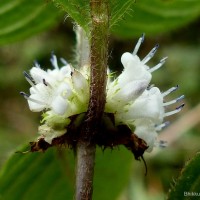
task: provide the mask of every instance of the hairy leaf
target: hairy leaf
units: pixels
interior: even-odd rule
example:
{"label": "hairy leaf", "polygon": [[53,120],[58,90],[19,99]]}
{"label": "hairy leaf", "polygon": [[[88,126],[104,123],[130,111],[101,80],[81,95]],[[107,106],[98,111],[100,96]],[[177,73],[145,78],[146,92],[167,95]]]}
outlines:
{"label": "hairy leaf", "polygon": [[200,178],[199,174],[200,164],[200,153],[197,153],[197,154],[192,160],[188,162],[183,170],[182,169],[181,175],[177,181],[175,185],[170,191],[168,199],[171,200],[177,199],[182,200],[186,200],[194,198],[198,198],[194,193],[198,193],[196,194],[200,195]]}
{"label": "hairy leaf", "polygon": [[116,24],[121,20],[122,20],[124,15],[127,14],[131,14],[129,15],[133,14],[133,10],[134,2],[136,1],[132,0],[110,0],[111,17],[111,21],[110,23],[111,27]]}
{"label": "hairy leaf", "polygon": [[38,0],[27,1],[25,0],[9,0],[7,1],[0,1],[0,19],[1,17],[0,24],[0,45],[5,44],[26,38],[31,36],[44,30],[45,30],[55,24],[57,19],[59,15],[59,10],[57,9],[52,5],[44,1]]}
{"label": "hairy leaf", "polygon": [[134,156],[128,150],[123,147],[120,147],[120,149],[115,148],[117,149],[112,150],[108,149],[103,152],[99,148],[97,151],[97,155],[95,163],[94,187],[94,191],[93,198],[95,200],[115,200],[121,193],[126,186],[127,186],[128,182],[131,172],[131,160],[132,162]]}
{"label": "hairy leaf", "polygon": [[60,9],[65,11],[68,15],[88,33],[90,20],[89,4],[89,0],[52,0],[56,7],[60,8]]}
{"label": "hairy leaf", "polygon": [[[73,169],[70,168],[70,164],[69,162],[68,168],[64,169],[57,153],[53,148],[45,153],[40,153],[14,154],[8,162],[1,174],[0,181],[0,195],[3,199],[10,200],[19,199],[23,200],[27,199],[31,200],[42,199],[72,199],[73,193]],[[67,157],[66,161],[67,163],[71,160]]]}
{"label": "hairy leaf", "polygon": [[[111,0],[107,2],[110,9],[110,23],[111,29],[113,34],[124,38],[128,38],[139,35],[144,32],[148,34],[148,35],[161,33],[170,31],[180,27],[190,22],[200,16],[200,0],[175,0],[171,1],[155,0],[150,1],[148,0],[142,0],[138,1],[130,0]],[[89,0],[52,0],[56,5],[64,10],[80,25],[88,32],[89,31],[90,17],[90,11]]]}
{"label": "hairy leaf", "polygon": [[[17,153],[12,156],[1,171],[0,178],[0,199],[7,200],[14,200],[18,199],[23,200],[36,200],[40,199],[47,200],[54,200],[73,199],[74,195],[74,185],[75,175],[74,168],[75,168],[73,152],[69,150],[65,151],[59,151],[53,148],[49,148],[44,154],[39,152],[23,154]],[[102,152],[99,148],[97,151],[94,185],[94,200],[115,200],[117,197],[126,185],[129,175],[130,164],[133,157],[130,152],[129,152],[123,148]]]}
{"label": "hairy leaf", "polygon": [[182,26],[190,22],[200,16],[200,0],[190,0],[192,1],[184,0],[175,0],[171,1],[155,0],[140,0],[133,4],[131,9],[135,12],[131,13],[126,13],[122,20],[118,22],[114,28],[113,32],[114,34],[124,38],[130,38],[134,36],[137,36],[144,32],[149,35],[167,32],[173,30]]}
{"label": "hairy leaf", "polygon": [[[110,25],[113,34],[124,38],[128,38],[139,35],[144,32],[149,35],[153,34],[157,34],[170,31],[180,27],[196,19],[200,14],[200,0],[175,0],[171,1],[155,0],[150,1],[146,0],[135,1],[133,0],[110,0],[108,1],[110,8]],[[59,9],[64,10],[74,21],[80,25],[89,33],[90,17],[90,11],[89,0],[51,0],[55,6],[54,6],[48,1],[34,0],[30,2],[23,0],[0,1],[0,16],[2,20],[0,22],[0,45],[5,44],[26,38],[38,33],[52,26],[56,23],[56,19],[58,19],[57,24],[61,20],[57,18],[60,14]]]}
{"label": "hairy leaf", "polygon": [[[62,9],[67,12],[70,17],[78,24],[85,29],[85,30],[88,34],[89,29],[89,25],[91,21],[90,6],[90,0],[52,0],[57,7]],[[110,9],[110,25],[111,27],[116,23],[121,20],[125,13],[128,13],[132,11],[132,6],[134,2],[134,0],[109,0],[108,2],[108,6]]]}

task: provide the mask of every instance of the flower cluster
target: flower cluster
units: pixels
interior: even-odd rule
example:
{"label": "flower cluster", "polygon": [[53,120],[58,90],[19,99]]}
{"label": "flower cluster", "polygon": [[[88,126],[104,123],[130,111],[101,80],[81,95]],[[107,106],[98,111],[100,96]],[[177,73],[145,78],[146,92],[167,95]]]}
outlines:
{"label": "flower cluster", "polygon": [[[184,104],[169,112],[165,112],[165,107],[180,101],[185,97],[183,95],[171,101],[167,102],[164,101],[164,97],[168,95],[172,92],[176,90],[178,86],[170,88],[170,89],[162,93],[159,88],[149,85],[152,77],[152,72],[160,68],[166,61],[167,57],[161,59],[158,64],[151,68],[146,64],[154,55],[158,48],[157,44],[141,61],[137,54],[140,46],[144,40],[144,35],[138,40],[138,41],[132,54],[127,52],[122,55],[121,59],[124,69],[120,75],[113,81],[108,81],[107,92],[107,101],[105,110],[115,114],[115,119],[117,124],[125,124],[129,126],[134,132],[137,136],[145,141],[149,147],[147,151],[151,151],[156,144],[158,144],[157,139],[158,131],[167,126],[170,122],[163,122],[164,118],[171,115],[178,113],[182,108]],[[162,145],[164,143],[159,143]]]}
{"label": "flower cluster", "polygon": [[[116,79],[112,80],[110,74],[108,74],[107,93],[105,112],[114,114],[116,126],[121,124],[126,125],[140,138],[144,140],[148,146],[148,151],[151,151],[156,144],[158,144],[157,139],[158,132],[168,125],[168,122],[163,122],[165,117],[172,115],[180,111],[184,105],[184,104],[169,112],[165,112],[165,107],[180,101],[185,97],[183,95],[175,99],[168,102],[164,101],[165,96],[176,90],[178,86],[170,88],[168,91],[162,92],[156,87],[149,85],[152,78],[152,72],[160,68],[165,62],[166,58],[161,59],[158,64],[151,68],[146,64],[154,55],[158,48],[158,44],[150,51],[146,57],[141,60],[137,55],[138,50],[144,39],[143,35],[138,41],[133,52],[134,53],[124,53],[121,58],[124,69],[120,75]],[[82,113],[87,111],[89,99],[89,66],[84,66],[78,70],[74,68],[63,59],[61,59],[63,66],[59,68],[56,56],[52,54],[51,62],[54,68],[53,70],[44,70],[36,63],[34,67],[30,70],[30,75],[24,71],[25,78],[31,84],[30,95],[23,92],[20,93],[28,100],[30,110],[35,112],[44,111],[44,124],[39,127],[39,132],[44,140],[51,145],[52,139],[60,136],[66,133],[66,128],[70,121],[70,116]]]}
{"label": "flower cluster", "polygon": [[44,118],[43,120],[45,123],[39,127],[39,132],[41,136],[45,138],[46,142],[51,143],[52,139],[56,137],[60,136],[66,132],[65,128],[70,123],[69,117],[73,115],[79,114],[83,112],[86,112],[88,104],[89,98],[89,83],[88,70],[85,66],[79,71],[74,68],[63,59],[60,60],[64,64],[60,69],[58,66],[58,62],[56,57],[53,53],[50,61],[55,69],[51,70],[49,69],[46,71],[41,69],[38,63],[35,64],[30,71],[30,75],[26,72],[24,72],[25,78],[29,82],[31,86],[30,91],[30,95],[23,92],[20,93],[27,99],[30,110],[34,112],[47,111],[43,113]]}

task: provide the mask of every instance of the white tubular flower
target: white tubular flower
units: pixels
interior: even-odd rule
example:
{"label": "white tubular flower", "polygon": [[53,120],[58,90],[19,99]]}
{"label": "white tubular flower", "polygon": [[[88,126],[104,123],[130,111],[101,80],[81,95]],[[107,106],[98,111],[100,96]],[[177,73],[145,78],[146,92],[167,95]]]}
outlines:
{"label": "white tubular flower", "polygon": [[89,102],[89,96],[88,81],[84,75],[80,72],[76,70],[75,69],[72,76],[72,80],[73,88],[77,95],[80,101],[84,103],[84,102],[88,100]]}
{"label": "white tubular flower", "polygon": [[161,130],[169,124],[168,122],[163,122],[164,118],[180,111],[184,105],[184,104],[178,107],[174,110],[169,112],[165,112],[165,107],[175,103],[183,99],[184,96],[179,97],[169,102],[164,102],[164,97],[174,91],[178,88],[178,86],[170,88],[170,89],[163,93],[160,92],[159,88],[155,87],[148,87],[152,77],[152,72],[160,68],[165,62],[166,58],[161,59],[159,63],[155,66],[151,68],[146,64],[153,56],[158,48],[158,44],[153,48],[144,59],[140,60],[140,58],[136,55],[140,46],[144,39],[144,34],[138,41],[134,50],[132,54],[127,52],[122,55],[121,59],[124,69],[120,75],[113,81],[109,80],[107,86],[107,100],[105,108],[106,112],[114,113],[115,117],[115,121],[116,125],[125,124],[130,127],[137,136],[145,141],[149,147],[148,149],[149,153],[158,142],[156,141],[157,137],[157,131]]}
{"label": "white tubular flower", "polygon": [[138,137],[142,139],[147,143],[148,147],[147,152],[151,152],[152,151],[155,144],[156,143],[157,133],[155,129],[155,125],[151,120],[147,119],[137,119],[139,120],[135,120],[134,125],[136,127],[134,133],[135,131],[135,133]]}
{"label": "white tubular flower", "polygon": [[128,124],[134,122],[134,120],[139,119],[149,119],[153,122],[156,123],[160,123],[163,121],[164,111],[163,102],[163,98],[161,94],[159,89],[155,87],[152,88],[148,90],[146,90],[131,104],[130,104],[124,108],[121,112],[117,113],[116,114],[116,120],[120,122],[120,120],[124,123]]}
{"label": "white tubular flower", "polygon": [[[23,94],[25,98],[27,98],[30,110],[34,112],[38,112],[43,110],[46,109],[51,109],[57,114],[64,114],[68,106],[66,100],[65,102],[65,98],[70,96],[72,92],[70,87],[66,80],[64,79],[69,79],[70,75],[68,74],[71,73],[71,69],[70,65],[63,66],[60,70],[57,67],[53,70],[48,70],[47,72],[38,67],[38,64],[37,66],[32,68],[30,71],[30,76],[28,73],[24,72],[25,77],[27,81],[31,84],[30,93],[31,95],[29,96],[24,93],[21,94]],[[52,56],[53,60],[56,60],[56,64],[57,63],[57,59],[56,59],[55,55]]]}
{"label": "white tubular flower", "polygon": [[[143,35],[139,40],[132,54],[127,52],[122,55],[121,59],[122,65],[123,63],[124,68],[123,72],[119,75],[117,79],[112,82],[108,82],[107,89],[107,102],[110,102],[110,106],[106,105],[106,109],[107,108],[109,112],[114,112],[115,114],[115,108],[111,109],[113,108],[109,107],[114,104],[118,104],[118,106],[123,106],[139,97],[142,94],[149,84],[151,80],[151,73],[147,70],[150,68],[146,65],[145,65],[147,61],[143,62],[143,60],[141,61],[137,55],[136,55],[139,48],[144,39]],[[156,51],[155,48],[154,51]]]}
{"label": "white tubular flower", "polygon": [[50,83],[45,81],[45,79],[44,78],[44,83],[39,83],[35,85],[30,88],[30,95],[27,94],[23,92],[20,93],[28,100],[29,107],[31,111],[35,112],[39,112],[45,109],[51,109],[57,114],[64,114],[65,111],[67,107],[67,103],[66,103],[62,94],[63,93],[67,92],[67,89],[63,89],[61,93],[57,92],[64,88],[62,83],[58,87],[58,91],[55,83],[50,85]]}
{"label": "white tubular flower", "polygon": [[45,124],[39,127],[39,132],[44,138],[46,142],[51,143],[52,139],[61,135],[66,132],[66,126],[70,121],[68,117],[85,112],[86,112],[89,99],[89,82],[88,78],[89,76],[88,71],[86,66],[82,69],[80,71],[76,70],[63,59],[60,60],[64,65],[59,69],[56,56],[52,54],[51,62],[54,68],[53,70],[48,69],[47,71],[40,68],[39,64],[35,63],[37,64],[30,70],[30,75],[24,71],[25,78],[29,82],[31,86],[30,91],[30,95],[23,92],[20,93],[27,99],[30,110],[34,112],[46,111],[44,117]]}

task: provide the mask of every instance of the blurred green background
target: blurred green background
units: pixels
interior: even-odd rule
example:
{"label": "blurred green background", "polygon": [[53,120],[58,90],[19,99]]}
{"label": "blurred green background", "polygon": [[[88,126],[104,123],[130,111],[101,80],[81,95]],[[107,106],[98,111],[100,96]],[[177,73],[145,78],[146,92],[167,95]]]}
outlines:
{"label": "blurred green background", "polygon": [[[154,72],[152,83],[159,87],[163,91],[178,84],[181,88],[169,97],[172,98],[185,94],[185,101],[186,105],[182,112],[170,118],[172,125],[160,133],[160,137],[169,143],[168,147],[154,150],[151,154],[146,153],[144,156],[148,167],[148,173],[146,177],[144,176],[145,170],[142,162],[136,162],[131,156],[127,155],[131,160],[131,164],[127,162],[127,166],[129,180],[124,184],[124,188],[119,194],[117,199],[122,200],[129,200],[136,199],[143,200],[150,199],[154,200],[159,199],[163,199],[168,191],[170,186],[179,174],[181,169],[186,161],[193,157],[200,148],[200,95],[199,91],[200,81],[200,18],[199,17],[183,26],[167,31],[160,33],[152,33],[145,30],[146,36],[145,41],[139,51],[140,58],[144,57],[154,46],[155,44],[159,43],[160,47],[153,59],[149,63],[150,66],[156,65],[162,57],[168,56],[169,57],[165,65],[158,71]],[[76,41],[73,24],[70,18],[65,19],[65,13],[60,13],[57,23],[46,31],[16,42],[9,44],[5,44],[0,47],[0,152],[0,165],[1,169],[11,155],[23,145],[35,140],[37,136],[37,129],[40,119],[40,113],[32,113],[29,109],[26,100],[19,95],[20,91],[28,92],[29,85],[25,80],[22,74],[24,70],[28,72],[36,59],[44,69],[51,67],[49,60],[51,51],[54,51],[57,56],[65,58],[69,63],[74,63],[75,49],[75,45]],[[114,71],[121,71],[122,67],[120,60],[122,53],[128,51],[132,51],[137,40],[140,36],[140,34],[135,33],[133,37],[124,37],[119,34],[110,34],[110,49],[109,66]],[[118,160],[117,164],[111,163],[109,167],[120,171],[120,165],[126,165],[121,152],[118,157],[116,152],[122,151],[121,148],[114,151],[113,156]],[[100,177],[106,170],[106,162],[113,158],[108,156],[104,161],[101,173],[96,175]],[[95,190],[97,197],[99,192],[103,192],[97,186]],[[105,150],[111,154],[111,150]],[[112,175],[110,178],[115,179]],[[112,189],[115,190],[115,185]]]}

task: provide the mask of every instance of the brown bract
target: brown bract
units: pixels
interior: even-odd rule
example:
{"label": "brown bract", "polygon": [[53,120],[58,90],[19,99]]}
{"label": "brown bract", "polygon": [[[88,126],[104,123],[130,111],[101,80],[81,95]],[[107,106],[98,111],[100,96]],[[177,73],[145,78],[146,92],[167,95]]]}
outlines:
{"label": "brown bract", "polygon": [[[100,146],[104,151],[107,147],[112,149],[120,145],[123,145],[134,154],[135,159],[138,160],[143,157],[144,152],[148,149],[146,142],[133,133],[130,128],[126,125],[121,125],[115,126],[114,113],[104,113],[102,118],[101,125],[98,132],[90,138],[90,142],[95,143],[93,144]],[[85,112],[81,114],[70,117],[71,121],[67,128],[67,130],[65,134],[59,137],[53,139],[51,144],[47,143],[44,138],[40,138],[35,142],[30,142],[31,152],[40,151],[44,152],[51,147],[56,147],[67,146],[75,151],[76,149],[77,142],[81,139],[82,135],[80,133],[81,128],[81,124],[84,119]]]}

